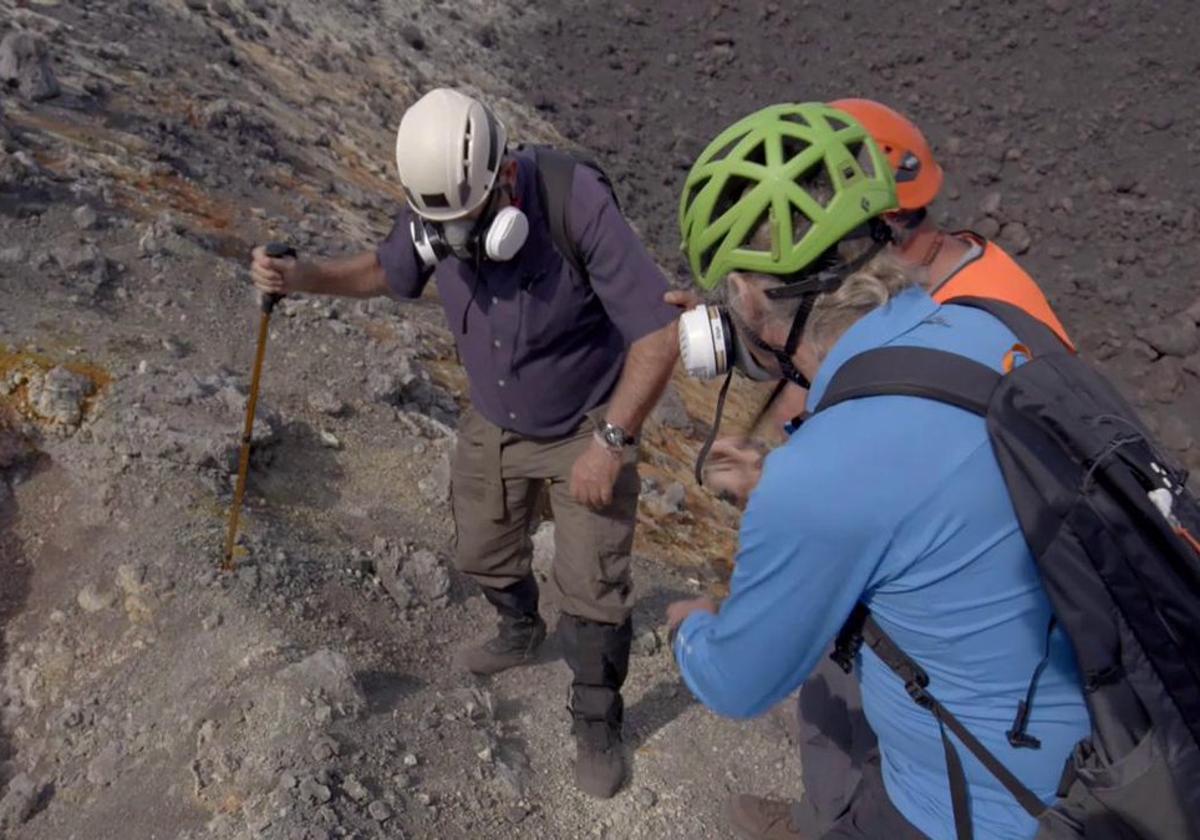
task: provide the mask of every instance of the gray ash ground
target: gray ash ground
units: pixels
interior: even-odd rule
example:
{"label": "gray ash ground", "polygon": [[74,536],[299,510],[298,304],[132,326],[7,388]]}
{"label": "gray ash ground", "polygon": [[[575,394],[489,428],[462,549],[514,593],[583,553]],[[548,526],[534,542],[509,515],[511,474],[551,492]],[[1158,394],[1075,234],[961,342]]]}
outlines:
{"label": "gray ash ground", "polygon": [[[1116,372],[1183,460],[1197,467],[1197,184],[1196,31],[1186,3],[851,4],[830,14],[817,4],[569,4],[151,0],[92,3],[0,1],[0,518],[0,834],[17,838],[701,838],[725,836],[722,802],[731,791],[799,794],[798,766],[782,714],[747,724],[719,720],[698,707],[680,684],[660,638],[664,604],[712,584],[709,520],[737,521],[688,484],[687,462],[706,423],[704,393],[682,382],[650,432],[636,618],[640,628],[627,696],[634,780],[613,802],[593,802],[572,790],[566,699],[568,673],[552,640],[538,666],[479,682],[452,669],[453,650],[491,627],[490,611],[448,564],[447,467],[463,385],[437,302],[287,300],[274,315],[238,571],[218,571],[257,316],[244,276],[250,244],[283,237],[309,254],[364,248],[385,233],[399,197],[391,166],[392,132],[405,106],[432,84],[464,85],[492,99],[520,139],[583,145],[606,163],[634,220],[674,270],[674,203],[687,163],[718,126],[767,101],[862,94],[896,102],[925,124],[951,175],[944,212],[1013,246],[1049,290],[1084,349]],[[552,554],[551,524],[541,526],[535,563],[543,577]]]}
{"label": "gray ash ground", "polygon": [[574,141],[596,154],[610,170],[628,209],[683,282],[687,278],[678,253],[677,206],[686,169],[710,138],[738,117],[770,103],[861,96],[888,102],[922,125],[949,177],[936,213],[952,228],[970,228],[998,240],[1041,282],[1081,349],[1113,373],[1157,427],[1167,445],[1194,470],[1200,469],[1197,306],[1200,301],[1200,111],[1200,62],[1193,46],[1200,27],[1187,0],[1151,4],[1033,0],[1001,4],[968,0],[922,3],[868,2],[715,2],[700,4],[633,2],[616,4],[556,3],[545,6],[545,16],[502,47],[528,56],[517,65],[524,97]]}

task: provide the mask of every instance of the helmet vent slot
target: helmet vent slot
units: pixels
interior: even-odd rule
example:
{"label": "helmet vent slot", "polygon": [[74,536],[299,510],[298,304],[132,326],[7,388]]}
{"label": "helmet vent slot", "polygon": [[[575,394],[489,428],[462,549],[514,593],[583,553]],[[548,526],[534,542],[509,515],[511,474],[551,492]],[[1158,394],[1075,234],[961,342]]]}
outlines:
{"label": "helmet vent slot", "polygon": [[463,135],[463,144],[461,162],[461,166],[464,178],[469,178],[470,174],[472,133],[469,120]]}
{"label": "helmet vent slot", "polygon": [[499,163],[499,157],[501,150],[499,146],[496,121],[491,111],[485,108],[485,114],[488,131],[488,149],[487,168],[488,172],[495,172]]}
{"label": "helmet vent slot", "polygon": [[836,195],[835,183],[825,161],[817,161],[807,172],[798,179],[799,186],[815,201],[823,208],[827,208]]}
{"label": "helmet vent slot", "polygon": [[715,203],[712,217],[714,221],[719,220],[747,193],[757,185],[756,181],[736,175],[728,175],[722,186],[721,191]]}
{"label": "helmet vent slot", "polygon": [[744,155],[744,159],[748,162],[761,166],[767,166],[765,140],[757,144],[751,151]]}
{"label": "helmet vent slot", "polygon": [[785,163],[794,159],[802,154],[809,148],[811,144],[799,138],[785,135],[780,139],[783,159]]}
{"label": "helmet vent slot", "polygon": [[[864,143],[862,141],[847,144],[847,148],[852,157],[856,160],[863,173],[867,178],[871,179],[875,178],[876,174],[874,163],[869,152]],[[846,176],[848,180],[854,176]]]}
{"label": "helmet vent slot", "polygon": [[774,242],[777,232],[769,222],[773,219],[770,206],[767,206],[759,215],[750,229],[747,237],[745,250],[776,254],[777,250],[774,246]]}
{"label": "helmet vent slot", "polygon": [[807,215],[806,215],[797,208],[791,213],[792,235],[792,241],[793,245],[798,245],[807,235],[812,227],[812,222]]}
{"label": "helmet vent slot", "polygon": [[692,208],[697,196],[709,183],[711,179],[710,177],[704,177],[687,186],[686,191],[686,198],[683,204],[685,208]]}
{"label": "helmet vent slot", "polygon": [[791,111],[780,113],[777,117],[782,121],[790,122],[807,127],[812,125],[805,115],[798,112]]}
{"label": "helmet vent slot", "polygon": [[706,159],[706,163],[717,163],[726,159],[737,146],[740,143],[745,139],[746,134],[740,134],[734,138]]}
{"label": "helmet vent slot", "polygon": [[700,255],[699,264],[700,262],[700,270],[702,274],[707,272],[711,266],[715,253],[722,243],[722,239],[716,239],[713,243],[706,248]]}

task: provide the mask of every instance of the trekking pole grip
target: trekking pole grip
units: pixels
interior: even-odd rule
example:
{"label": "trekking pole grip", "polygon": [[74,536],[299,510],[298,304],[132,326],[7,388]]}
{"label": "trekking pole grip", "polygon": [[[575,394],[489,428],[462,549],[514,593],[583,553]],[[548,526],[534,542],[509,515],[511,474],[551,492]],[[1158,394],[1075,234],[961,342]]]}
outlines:
{"label": "trekking pole grip", "polygon": [[[266,256],[273,259],[296,258],[298,253],[293,247],[285,243],[277,242],[270,242],[265,247],[264,252]],[[262,294],[260,304],[262,311],[266,314],[270,314],[276,305],[285,295],[275,293]]]}

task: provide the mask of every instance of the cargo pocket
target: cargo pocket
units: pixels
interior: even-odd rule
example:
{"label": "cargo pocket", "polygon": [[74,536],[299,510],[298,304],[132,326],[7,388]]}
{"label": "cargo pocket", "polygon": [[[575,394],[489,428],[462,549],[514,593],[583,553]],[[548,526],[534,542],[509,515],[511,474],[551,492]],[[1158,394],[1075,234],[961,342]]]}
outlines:
{"label": "cargo pocket", "polygon": [[1143,838],[1183,838],[1189,836],[1188,820],[1168,764],[1159,745],[1157,731],[1151,728],[1135,747],[1115,762],[1109,762],[1094,748],[1089,738],[1077,744],[1070,757],[1064,777],[1065,795],[1039,821],[1038,839],[1087,838],[1091,840],[1119,840]]}

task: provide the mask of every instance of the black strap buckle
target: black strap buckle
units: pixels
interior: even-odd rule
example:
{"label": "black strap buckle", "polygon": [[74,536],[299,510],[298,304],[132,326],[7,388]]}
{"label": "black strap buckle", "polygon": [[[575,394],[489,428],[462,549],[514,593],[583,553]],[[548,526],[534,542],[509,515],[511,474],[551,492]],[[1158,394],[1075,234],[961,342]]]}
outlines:
{"label": "black strap buckle", "polygon": [[933,697],[927,690],[929,680],[928,675],[919,667],[914,669],[910,678],[905,682],[905,688],[911,699],[918,705],[931,711],[936,702]]}
{"label": "black strap buckle", "polygon": [[852,673],[855,661],[860,651],[864,641],[863,632],[863,626],[868,614],[866,606],[860,603],[856,606],[839,631],[829,658],[836,663],[847,674]]}
{"label": "black strap buckle", "polygon": [[1039,739],[1027,733],[1028,722],[1030,707],[1024,700],[1018,703],[1018,709],[1012,728],[1006,732],[1007,740],[1013,748],[1040,749],[1041,743]]}
{"label": "black strap buckle", "polygon": [[837,643],[830,654],[830,659],[836,663],[846,674],[852,673],[855,659],[861,646],[862,642],[861,636],[856,638],[851,645],[843,646]]}

